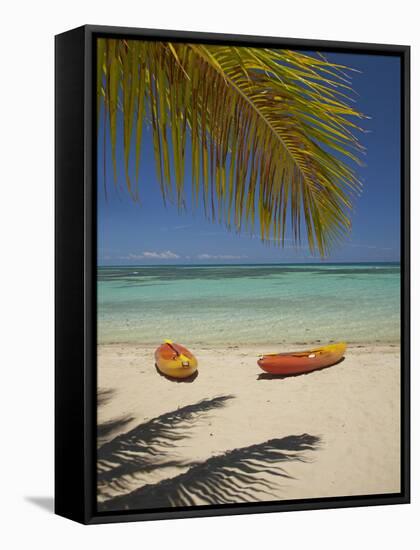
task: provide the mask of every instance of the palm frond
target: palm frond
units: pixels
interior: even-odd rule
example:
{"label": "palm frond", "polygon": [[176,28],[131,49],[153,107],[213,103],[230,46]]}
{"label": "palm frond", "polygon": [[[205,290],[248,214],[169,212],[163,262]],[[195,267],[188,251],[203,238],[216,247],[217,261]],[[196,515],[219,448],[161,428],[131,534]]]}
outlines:
{"label": "palm frond", "polygon": [[362,148],[354,132],[360,129],[353,120],[364,118],[351,104],[351,87],[342,67],[324,59],[294,51],[228,46],[100,39],[98,43],[98,99],[103,100],[109,120],[115,174],[116,169],[117,109],[119,104],[123,117],[126,178],[129,191],[136,198],[129,172],[129,161],[132,147],[135,151],[137,176],[140,163],[142,132],[145,119],[150,119],[156,167],[163,198],[174,199],[181,208],[184,204],[184,174],[188,147],[191,160],[192,190],[195,204],[202,194],[206,215],[240,231],[244,226],[253,233],[257,216],[261,239],[283,245],[288,225],[295,243],[301,243],[301,230],[304,225],[310,249],[323,255],[350,230],[350,212],[353,194],[359,190],[360,184],[349,162],[357,162]]}
{"label": "palm frond", "polygon": [[290,477],[280,464],[292,461],[308,461],[304,451],[315,451],[320,443],[320,438],[307,434],[295,435],[233,450],[211,458],[192,467],[186,472],[152,485],[146,485],[128,494],[115,497],[100,504],[101,510],[129,510],[155,508],[166,508],[174,506],[190,506],[202,504],[225,504],[261,500],[261,495],[265,495],[267,500],[274,497],[279,489],[277,481]]}

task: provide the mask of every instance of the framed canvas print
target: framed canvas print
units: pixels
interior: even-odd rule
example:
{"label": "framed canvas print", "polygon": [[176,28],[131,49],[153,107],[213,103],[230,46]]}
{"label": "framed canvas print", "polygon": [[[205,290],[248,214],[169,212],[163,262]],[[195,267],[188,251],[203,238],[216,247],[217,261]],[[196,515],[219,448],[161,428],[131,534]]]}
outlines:
{"label": "framed canvas print", "polygon": [[401,46],[86,26],[56,36],[56,513],[83,523],[92,523],[403,503],[409,502],[409,47]]}

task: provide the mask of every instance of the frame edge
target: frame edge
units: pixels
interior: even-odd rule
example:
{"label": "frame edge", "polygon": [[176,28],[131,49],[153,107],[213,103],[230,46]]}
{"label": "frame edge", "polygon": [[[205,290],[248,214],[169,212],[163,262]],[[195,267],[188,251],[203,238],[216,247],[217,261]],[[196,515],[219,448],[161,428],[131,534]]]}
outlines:
{"label": "frame edge", "polygon": [[86,523],[85,474],[85,419],[84,380],[85,372],[84,347],[85,343],[84,298],[84,188],[84,159],[85,155],[84,138],[84,112],[85,106],[84,87],[85,77],[84,72],[85,62],[84,27],[55,36],[55,428],[55,513],[81,523]]}

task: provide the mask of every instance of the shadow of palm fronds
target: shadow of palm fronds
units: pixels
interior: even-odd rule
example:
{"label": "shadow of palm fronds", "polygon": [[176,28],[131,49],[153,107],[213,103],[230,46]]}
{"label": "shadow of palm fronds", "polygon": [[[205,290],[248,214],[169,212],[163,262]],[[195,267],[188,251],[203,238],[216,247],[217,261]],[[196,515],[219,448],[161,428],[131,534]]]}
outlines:
{"label": "shadow of palm fronds", "polygon": [[121,430],[125,426],[134,420],[134,417],[127,415],[121,417],[114,420],[107,421],[102,423],[97,426],[97,440],[99,445],[103,445],[114,433]]}
{"label": "shadow of palm fronds", "polygon": [[106,404],[110,401],[112,397],[115,392],[115,390],[111,389],[98,389],[97,394],[97,408]]}
{"label": "shadow of palm fronds", "polygon": [[[280,478],[291,478],[279,464],[292,461],[308,462],[305,451],[314,451],[319,447],[320,441],[318,437],[307,434],[302,434],[272,440],[242,448],[232,450],[210,458],[203,462],[195,464],[186,472],[152,485],[145,485],[128,494],[114,497],[100,504],[100,509],[104,511],[111,510],[162,508],[177,506],[190,506],[202,504],[215,505],[261,500],[261,493],[273,498]],[[269,482],[265,477],[271,477]]]}
{"label": "shadow of palm fronds", "polygon": [[127,478],[138,473],[148,473],[158,468],[186,466],[190,465],[177,459],[165,460],[165,452],[173,447],[177,441],[191,437],[190,428],[208,412],[222,407],[234,396],[228,395],[203,400],[197,403],[180,408],[175,411],[169,412],[137,426],[133,429],[116,437],[99,448],[97,458],[97,470],[98,492],[104,494],[107,489],[119,491],[127,490]]}

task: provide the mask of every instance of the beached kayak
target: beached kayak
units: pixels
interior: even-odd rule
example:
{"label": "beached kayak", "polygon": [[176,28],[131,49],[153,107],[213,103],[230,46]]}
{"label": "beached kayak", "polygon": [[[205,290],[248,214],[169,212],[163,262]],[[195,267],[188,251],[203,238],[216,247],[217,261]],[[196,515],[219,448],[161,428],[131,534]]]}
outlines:
{"label": "beached kayak", "polygon": [[165,375],[175,378],[186,378],[194,374],[197,369],[198,364],[197,360],[191,352],[182,345],[174,343],[170,340],[165,340],[165,343],[158,347],[155,352],[155,362],[158,369]]}
{"label": "beached kayak", "polygon": [[260,368],[269,373],[279,375],[295,375],[309,372],[331,366],[337,363],[343,357],[347,346],[342,342],[306,351],[263,355],[258,361]]}

